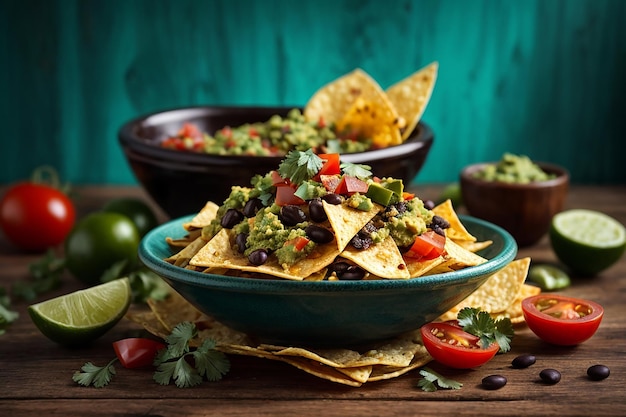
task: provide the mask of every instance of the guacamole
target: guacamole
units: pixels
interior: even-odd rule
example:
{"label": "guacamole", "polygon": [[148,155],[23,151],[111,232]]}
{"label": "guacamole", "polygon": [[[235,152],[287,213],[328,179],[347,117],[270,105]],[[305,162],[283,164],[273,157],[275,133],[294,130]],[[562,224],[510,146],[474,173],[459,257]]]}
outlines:
{"label": "guacamole", "polygon": [[162,142],[162,146],[177,150],[182,150],[221,155],[279,156],[283,156],[292,150],[304,151],[310,148],[321,153],[348,153],[361,152],[371,148],[371,140],[364,138],[356,138],[349,132],[336,133],[333,126],[328,126],[322,121],[315,122],[307,121],[302,113],[297,107],[289,111],[286,117],[275,115],[265,122],[251,123],[233,127],[225,126],[212,135],[205,132],[200,132],[195,125],[190,128],[189,123],[174,136],[168,138]]}
{"label": "guacamole", "polygon": [[486,166],[483,170],[479,171],[474,174],[475,178],[487,181],[497,181],[502,182],[524,184],[537,181],[543,181],[551,179],[556,176],[545,172],[527,156],[523,155],[517,155],[510,153],[505,153],[498,163]]}

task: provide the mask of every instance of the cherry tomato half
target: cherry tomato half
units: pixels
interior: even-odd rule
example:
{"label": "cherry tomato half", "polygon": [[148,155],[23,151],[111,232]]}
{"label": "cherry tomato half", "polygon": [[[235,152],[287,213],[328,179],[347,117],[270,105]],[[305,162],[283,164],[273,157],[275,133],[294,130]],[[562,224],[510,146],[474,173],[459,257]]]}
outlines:
{"label": "cherry tomato half", "polygon": [[554,294],[541,294],[523,299],[522,306],[523,314],[529,328],[541,339],[551,344],[568,346],[580,344],[594,335],[600,324],[604,311],[600,305],[591,301]]}
{"label": "cherry tomato half", "polygon": [[8,189],[6,193],[0,201],[0,226],[9,240],[20,249],[31,251],[41,251],[62,243],[74,225],[75,219],[75,209],[72,202],[64,193],[57,189],[47,185],[27,182],[23,182],[15,185]]}
{"label": "cherry tomato half", "polygon": [[466,369],[480,366],[492,359],[500,349],[498,343],[493,343],[486,348],[482,348],[479,344],[479,338],[462,330],[458,324],[445,322],[432,322],[421,327],[421,333],[423,342],[425,347],[429,353],[437,362],[450,367],[460,369]]}
{"label": "cherry tomato half", "polygon": [[158,351],[165,348],[165,344],[155,340],[146,338],[128,338],[114,342],[113,347],[120,362],[125,368],[135,368],[151,366]]}

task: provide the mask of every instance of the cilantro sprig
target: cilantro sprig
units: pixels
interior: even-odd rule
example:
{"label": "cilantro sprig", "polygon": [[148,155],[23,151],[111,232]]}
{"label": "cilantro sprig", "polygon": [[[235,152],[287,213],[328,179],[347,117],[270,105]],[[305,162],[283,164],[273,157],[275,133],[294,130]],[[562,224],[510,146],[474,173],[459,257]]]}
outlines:
{"label": "cilantro sprig", "polygon": [[348,162],[342,162],[340,166],[341,170],[347,175],[358,178],[362,180],[365,180],[372,177],[371,167],[369,165],[359,164]]}
{"label": "cilantro sprig", "polygon": [[285,157],[278,167],[278,171],[282,178],[287,178],[294,184],[299,184],[314,177],[320,170],[323,164],[323,160],[310,149],[306,151],[290,151]]}
{"label": "cilantro sprig", "polygon": [[[165,339],[167,346],[157,353],[153,364],[157,367],[152,378],[161,385],[169,385],[172,380],[180,388],[192,387],[201,383],[205,379],[209,381],[219,381],[230,369],[230,363],[227,357],[221,352],[215,349],[216,345],[215,341],[211,339],[205,339],[201,346],[192,350],[189,342],[198,335],[195,324],[188,322],[182,322],[175,327]],[[102,388],[109,384],[116,372],[114,365],[120,359],[116,357],[104,366],[98,366],[90,362],[85,363],[80,370],[75,372],[72,377],[73,381],[83,386],[93,386],[97,388]]]}
{"label": "cilantro sprig", "polygon": [[457,316],[457,320],[459,324],[466,332],[479,337],[479,343],[481,347],[486,348],[496,341],[500,347],[499,353],[503,353],[510,350],[510,342],[514,335],[514,330],[511,322],[509,318],[503,318],[495,320],[491,317],[489,313],[480,310],[479,308],[465,307],[458,312]]}
{"label": "cilantro sprig", "polygon": [[19,317],[19,313],[15,311],[11,310],[11,301],[4,287],[0,287],[0,335],[4,334],[7,327]]}
{"label": "cilantro sprig", "polygon": [[429,368],[425,368],[421,369],[419,373],[423,377],[418,381],[418,385],[423,391],[430,392],[435,392],[438,388],[445,389],[460,389],[463,384],[457,381],[445,377]]}
{"label": "cilantro sprig", "polygon": [[[210,381],[220,380],[230,369],[230,363],[222,352],[215,350],[215,340],[205,339],[200,347],[194,350],[190,350],[189,341],[197,336],[197,328],[193,323],[183,322],[176,326],[171,333],[165,340],[168,344],[166,348],[160,351],[155,360],[157,369],[152,378],[161,385],[167,385],[173,380],[177,386],[181,388],[194,386],[200,384],[204,378]],[[189,356],[192,360],[194,367],[186,360]]]}

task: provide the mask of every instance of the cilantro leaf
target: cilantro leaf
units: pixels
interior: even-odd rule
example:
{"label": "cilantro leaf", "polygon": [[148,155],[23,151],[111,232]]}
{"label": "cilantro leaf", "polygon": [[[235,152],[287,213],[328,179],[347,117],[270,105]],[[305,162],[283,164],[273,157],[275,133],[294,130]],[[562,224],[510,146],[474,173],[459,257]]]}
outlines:
{"label": "cilantro leaf", "polygon": [[76,371],[73,375],[72,379],[80,385],[87,386],[92,385],[97,388],[101,388],[109,384],[112,378],[116,373],[113,364],[119,359],[115,358],[105,366],[97,366],[90,362],[85,363],[81,368],[81,371]]}
{"label": "cilantro leaf", "polygon": [[278,172],[283,178],[287,178],[294,184],[298,185],[304,181],[310,179],[319,172],[323,164],[323,160],[310,149],[306,151],[299,151],[293,150],[288,153],[278,167]]}
{"label": "cilantro leaf", "polygon": [[340,166],[344,174],[364,180],[369,178],[372,176],[371,167],[367,165],[361,164],[357,164],[349,162],[342,162]]}
{"label": "cilantro leaf", "polygon": [[[165,340],[169,345],[160,351],[155,359],[156,371],[153,376],[154,380],[162,385],[167,385],[173,380],[177,386],[181,388],[194,386],[200,384],[205,376],[208,381],[219,381],[230,369],[230,363],[223,353],[215,349],[215,341],[208,339],[204,340],[201,346],[192,351],[189,346],[189,341],[198,335],[196,327],[192,322],[183,322],[176,326]],[[193,367],[186,359],[189,355],[193,358]]]}
{"label": "cilantro leaf", "polygon": [[39,295],[59,287],[61,283],[61,276],[65,268],[65,259],[56,257],[53,250],[49,249],[43,257],[29,264],[29,271],[33,281],[17,281],[12,284],[12,294],[17,297],[27,301],[32,301]]}
{"label": "cilantro leaf", "polygon": [[510,350],[510,342],[514,335],[514,330],[509,318],[502,318],[496,321],[486,312],[476,308],[466,307],[459,311],[457,317],[457,321],[464,331],[476,336],[480,339],[479,343],[481,347],[485,348],[497,341],[500,348],[499,352],[503,353]]}
{"label": "cilantro leaf", "polygon": [[429,368],[422,368],[419,373],[423,378],[418,381],[418,386],[424,391],[431,392],[436,391],[438,387],[442,389],[460,389],[463,384],[459,382],[445,377],[441,375]]}
{"label": "cilantro leaf", "polygon": [[216,381],[221,379],[230,369],[230,364],[226,357],[222,352],[215,350],[215,341],[208,339],[203,342],[203,343],[197,350],[193,352],[196,367],[200,376],[205,376],[210,381]]}

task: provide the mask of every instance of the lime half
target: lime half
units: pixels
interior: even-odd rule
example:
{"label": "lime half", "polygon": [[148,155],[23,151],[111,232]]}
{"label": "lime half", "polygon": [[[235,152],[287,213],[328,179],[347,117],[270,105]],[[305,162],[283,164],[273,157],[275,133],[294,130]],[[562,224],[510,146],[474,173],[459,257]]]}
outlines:
{"label": "lime half", "polygon": [[27,307],[30,317],[39,330],[50,339],[60,344],[68,346],[79,346],[87,344],[101,336],[114,326],[124,315],[130,306],[132,295],[128,278],[122,278],[55,298]]}
{"label": "lime half", "polygon": [[574,272],[586,276],[594,275],[611,266],[622,256],[626,248],[626,230],[623,225],[613,218],[600,212],[583,209],[573,209],[559,213],[553,217],[549,234],[552,247],[559,260]]}

